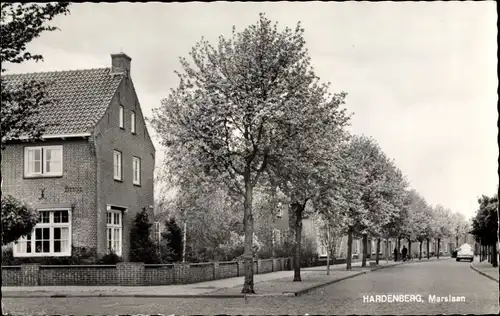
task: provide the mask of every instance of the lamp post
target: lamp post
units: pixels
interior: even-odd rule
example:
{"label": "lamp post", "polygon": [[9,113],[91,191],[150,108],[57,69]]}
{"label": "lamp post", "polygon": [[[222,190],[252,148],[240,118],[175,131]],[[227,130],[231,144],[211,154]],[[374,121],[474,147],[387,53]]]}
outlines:
{"label": "lamp post", "polygon": [[182,262],[185,263],[185,259],[186,243],[186,228],[187,230],[186,220],[184,220],[183,231],[183,247]]}

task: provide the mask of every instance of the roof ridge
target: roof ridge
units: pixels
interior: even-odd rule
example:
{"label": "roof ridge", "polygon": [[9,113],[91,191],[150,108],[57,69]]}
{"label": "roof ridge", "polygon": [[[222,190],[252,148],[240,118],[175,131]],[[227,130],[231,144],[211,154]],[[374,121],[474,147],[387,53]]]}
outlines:
{"label": "roof ridge", "polygon": [[99,70],[111,69],[111,67],[99,67],[97,68],[80,69],[60,70],[46,71],[32,72],[16,73],[6,74],[2,74],[1,77],[7,77],[24,75],[43,74],[54,74],[58,73],[77,72],[81,72]]}

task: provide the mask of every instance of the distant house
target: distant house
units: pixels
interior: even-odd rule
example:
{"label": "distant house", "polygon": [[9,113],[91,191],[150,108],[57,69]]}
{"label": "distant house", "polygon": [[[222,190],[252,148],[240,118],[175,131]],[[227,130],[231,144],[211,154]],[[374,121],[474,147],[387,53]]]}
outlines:
{"label": "distant house", "polygon": [[7,85],[18,86],[25,80],[39,80],[48,83],[48,96],[54,101],[51,105],[40,109],[38,118],[48,126],[41,141],[27,142],[25,138],[10,142],[2,153],[1,171],[3,184],[3,194],[8,194],[29,203],[39,211],[39,222],[31,235],[18,241],[13,248],[14,257],[70,256],[75,247],[95,249],[99,255],[112,251],[127,260],[129,255],[130,227],[136,213],[144,209],[153,214],[153,174],[155,158],[155,149],[149,135],[130,73],[131,58],[123,53],[111,55],[111,67],[105,68],[5,75],[1,77]]}

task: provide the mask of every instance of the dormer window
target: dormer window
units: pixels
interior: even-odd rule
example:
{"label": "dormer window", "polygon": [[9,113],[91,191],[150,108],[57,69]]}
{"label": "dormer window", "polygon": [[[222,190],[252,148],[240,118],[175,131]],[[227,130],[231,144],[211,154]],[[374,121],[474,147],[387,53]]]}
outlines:
{"label": "dormer window", "polygon": [[124,107],[121,105],[120,104],[119,111],[119,127],[123,129],[124,129]]}

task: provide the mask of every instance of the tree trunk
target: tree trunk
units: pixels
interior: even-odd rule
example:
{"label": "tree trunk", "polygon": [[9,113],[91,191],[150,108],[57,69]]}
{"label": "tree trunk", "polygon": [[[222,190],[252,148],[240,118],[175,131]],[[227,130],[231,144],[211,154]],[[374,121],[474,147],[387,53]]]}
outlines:
{"label": "tree trunk", "polygon": [[348,230],[347,250],[346,266],[346,270],[351,270],[352,254],[352,240],[353,234],[352,227],[349,227]]}
{"label": "tree trunk", "polygon": [[419,260],[423,259],[422,258],[422,246],[423,242],[421,241],[419,241]]}
{"label": "tree trunk", "polygon": [[407,238],[408,242],[408,258],[411,258],[412,254],[411,256],[411,239],[409,238]]}
{"label": "tree trunk", "polygon": [[391,251],[389,245],[389,240],[390,239],[386,238],[385,245],[385,254],[386,262],[388,263],[390,251]]}
{"label": "tree trunk", "polygon": [[245,174],[244,178],[245,184],[244,213],[244,229],[245,233],[244,244],[244,261],[245,278],[242,293],[247,294],[254,294],[253,262],[253,218],[252,213],[253,191],[253,187],[251,183],[249,167]]}
{"label": "tree trunk", "polygon": [[295,244],[294,277],[293,282],[301,282],[300,268],[301,250],[302,216],[304,208],[305,208],[305,204],[303,205],[297,202],[291,203],[291,209],[295,214],[295,234],[296,240]]}
{"label": "tree trunk", "polygon": [[430,241],[428,237],[426,240],[427,257],[428,261],[430,258],[430,245],[429,243]]}
{"label": "tree trunk", "polygon": [[363,248],[362,261],[362,267],[366,267],[366,263],[368,251],[368,241],[367,234],[363,234],[362,239]]}
{"label": "tree trunk", "polygon": [[440,248],[440,244],[441,240],[439,237],[437,240],[437,259],[439,259]]}
{"label": "tree trunk", "polygon": [[482,246],[479,240],[479,247],[478,245],[479,251],[479,260],[481,263],[482,259]]}
{"label": "tree trunk", "polygon": [[401,257],[397,257],[401,260],[402,260],[401,251],[401,237],[398,237],[398,256],[399,256]]}
{"label": "tree trunk", "polygon": [[493,266],[494,267],[498,267],[497,250],[496,244],[495,243],[493,246],[492,244],[492,258],[491,262]]}
{"label": "tree trunk", "polygon": [[379,262],[379,258],[380,246],[381,242],[380,238],[377,238],[376,251],[376,263],[378,266]]}
{"label": "tree trunk", "polygon": [[488,245],[487,248],[488,259],[488,263],[491,263],[491,245]]}
{"label": "tree trunk", "polygon": [[458,242],[459,244],[459,238],[457,234],[456,237],[456,248],[460,247],[459,246]]}
{"label": "tree trunk", "polygon": [[327,235],[327,249],[326,247],[327,253],[327,275],[330,275],[330,235],[329,228],[328,226]]}

